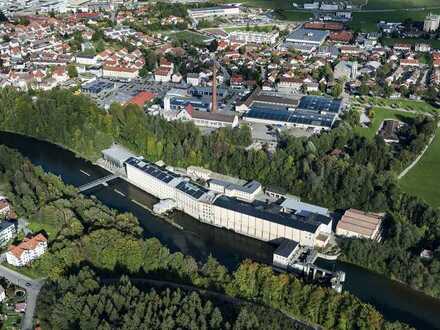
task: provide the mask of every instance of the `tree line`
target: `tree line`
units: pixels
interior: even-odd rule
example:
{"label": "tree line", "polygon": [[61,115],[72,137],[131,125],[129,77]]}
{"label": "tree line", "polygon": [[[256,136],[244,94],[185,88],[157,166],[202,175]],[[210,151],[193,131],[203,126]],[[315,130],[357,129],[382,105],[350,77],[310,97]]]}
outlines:
{"label": "tree line", "polygon": [[[67,329],[77,326],[83,329],[84,319],[97,326],[93,320],[100,319],[96,311],[99,298],[94,296],[87,298],[88,310],[84,310],[85,304],[80,303],[82,295],[89,295],[82,285],[75,285],[74,275],[88,266],[102,276],[110,277],[125,274],[138,277],[157,279],[189,284],[197,287],[216,291],[282,310],[293,317],[330,328],[350,329],[407,329],[404,324],[387,322],[371,305],[365,304],[349,293],[340,294],[328,288],[307,284],[292,275],[274,273],[271,267],[246,260],[234,272],[230,272],[213,257],[200,262],[179,252],[172,253],[155,238],[144,239],[137,219],[130,214],[119,213],[106,207],[94,199],[83,196],[73,187],[64,185],[60,178],[46,173],[39,167],[35,167],[16,152],[0,145],[0,189],[10,200],[18,215],[27,217],[34,226],[40,226],[49,236],[49,251],[32,264],[32,268],[48,279],[47,291],[54,291],[40,296],[47,310],[39,315],[47,322]],[[127,314],[124,309],[119,310],[110,305],[103,319],[112,327],[112,322],[124,322],[123,315]],[[109,290],[93,283],[94,292]],[[265,321],[257,317],[259,322],[277,322],[268,314]],[[72,282],[72,292],[63,287]],[[102,305],[106,306],[112,303],[102,301]],[[87,285],[91,285],[93,280],[86,280]],[[252,329],[261,328],[255,324]],[[173,322],[178,322],[172,315]]]}

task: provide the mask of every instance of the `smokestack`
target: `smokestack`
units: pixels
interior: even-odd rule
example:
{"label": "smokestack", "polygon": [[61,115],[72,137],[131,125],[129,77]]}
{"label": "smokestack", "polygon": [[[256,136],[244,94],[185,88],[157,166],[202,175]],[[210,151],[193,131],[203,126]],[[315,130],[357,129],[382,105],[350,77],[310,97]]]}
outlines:
{"label": "smokestack", "polygon": [[214,60],[213,69],[213,74],[212,87],[211,112],[214,113],[217,111],[217,76],[216,78],[217,73],[217,69],[215,61]]}

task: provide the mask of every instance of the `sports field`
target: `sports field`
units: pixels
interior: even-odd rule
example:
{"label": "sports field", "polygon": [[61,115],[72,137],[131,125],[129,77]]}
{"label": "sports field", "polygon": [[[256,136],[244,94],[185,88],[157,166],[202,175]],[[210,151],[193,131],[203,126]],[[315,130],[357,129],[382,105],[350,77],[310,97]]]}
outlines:
{"label": "sports field", "polygon": [[360,135],[370,139],[374,138],[382,122],[387,119],[396,119],[405,122],[416,116],[415,114],[407,112],[392,110],[377,107],[373,108],[374,116],[370,125],[368,128],[359,127],[354,130]]}
{"label": "sports field", "polygon": [[438,130],[435,139],[427,151],[414,168],[413,168],[400,180],[400,184],[403,189],[410,194],[415,195],[423,199],[431,205],[436,207],[440,207],[440,130]]}

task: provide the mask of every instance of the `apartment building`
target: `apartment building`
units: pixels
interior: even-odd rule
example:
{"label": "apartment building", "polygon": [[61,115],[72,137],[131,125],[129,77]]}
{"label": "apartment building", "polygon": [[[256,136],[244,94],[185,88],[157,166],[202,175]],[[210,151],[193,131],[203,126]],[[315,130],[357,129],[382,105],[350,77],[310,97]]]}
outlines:
{"label": "apartment building", "polygon": [[17,267],[21,267],[27,265],[44,254],[47,250],[47,238],[41,234],[37,234],[36,236],[29,238],[25,238],[20,244],[16,245],[11,245],[8,252],[6,254],[6,259],[8,263],[12,265]]}

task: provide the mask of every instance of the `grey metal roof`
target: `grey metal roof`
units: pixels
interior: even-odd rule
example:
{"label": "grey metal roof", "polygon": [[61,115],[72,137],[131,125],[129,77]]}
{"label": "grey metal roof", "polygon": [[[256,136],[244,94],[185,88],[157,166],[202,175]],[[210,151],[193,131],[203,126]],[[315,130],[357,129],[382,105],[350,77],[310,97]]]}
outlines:
{"label": "grey metal roof", "polygon": [[306,217],[291,214],[283,213],[271,208],[272,205],[267,205],[264,203],[253,202],[255,203],[248,203],[232,198],[225,196],[220,196],[214,201],[214,205],[230,210],[272,222],[302,231],[306,231],[312,233],[316,232],[321,223],[317,219],[316,215],[310,215]]}
{"label": "grey metal roof", "polygon": [[167,170],[147,161],[139,159],[132,157],[126,161],[126,163],[135,167],[156,178],[157,179],[167,183],[171,182],[174,178],[176,178],[180,177],[180,176],[172,172]]}
{"label": "grey metal roof", "polygon": [[4,221],[0,222],[0,232],[1,232],[6,229],[12,226],[15,226],[15,224],[11,222],[7,221]]}
{"label": "grey metal roof", "polygon": [[288,239],[284,240],[283,241],[279,247],[274,251],[274,255],[279,255],[285,258],[289,257],[291,253],[295,250],[298,245],[298,242],[291,240],[286,240]]}
{"label": "grey metal roof", "polygon": [[119,162],[122,164],[124,162],[128,159],[134,156],[134,155],[124,148],[118,145],[112,145],[110,148],[102,150],[102,154],[107,157]]}
{"label": "grey metal roof", "polygon": [[208,190],[202,187],[191,182],[186,181],[182,181],[175,187],[179,190],[187,194],[196,199],[198,199],[204,194],[208,192]]}
{"label": "grey metal roof", "polygon": [[299,28],[288,35],[286,39],[287,42],[296,42],[313,43],[317,43],[315,44],[321,43],[327,38],[329,34],[328,31],[316,30],[313,29]]}

